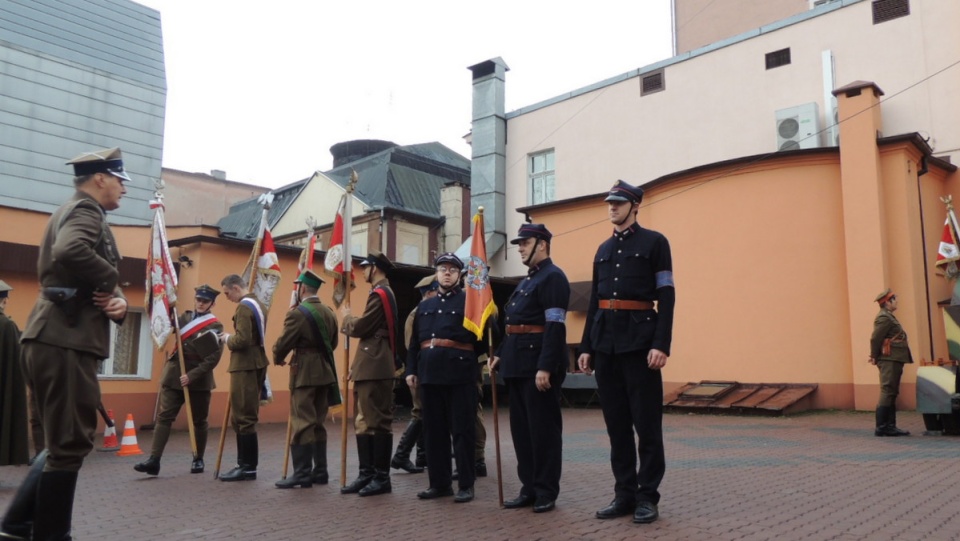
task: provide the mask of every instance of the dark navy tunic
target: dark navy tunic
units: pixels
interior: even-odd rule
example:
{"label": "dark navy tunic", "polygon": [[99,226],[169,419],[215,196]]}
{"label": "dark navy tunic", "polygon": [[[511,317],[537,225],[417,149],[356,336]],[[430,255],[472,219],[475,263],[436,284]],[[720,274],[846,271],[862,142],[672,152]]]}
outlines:
{"label": "dark navy tunic", "polygon": [[[422,301],[416,309],[411,340],[408,346],[407,368],[406,375],[417,375],[421,385],[428,384],[450,385],[468,383],[475,385],[478,377],[479,366],[477,361],[478,355],[485,351],[485,344],[478,340],[474,334],[463,326],[466,295],[460,287],[448,292],[439,292],[436,297]],[[474,349],[470,351],[446,347],[421,348],[421,343],[433,338],[440,338],[473,345]]]}

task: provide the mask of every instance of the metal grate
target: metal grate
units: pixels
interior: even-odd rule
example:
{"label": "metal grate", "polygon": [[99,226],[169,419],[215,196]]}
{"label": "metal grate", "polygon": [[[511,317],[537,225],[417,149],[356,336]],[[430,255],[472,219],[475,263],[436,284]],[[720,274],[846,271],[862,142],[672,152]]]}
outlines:
{"label": "metal grate", "polygon": [[910,9],[909,0],[873,0],[872,4],[873,24],[879,24],[894,19],[910,15]]}
{"label": "metal grate", "polygon": [[766,69],[770,69],[790,64],[791,62],[791,54],[789,48],[779,50],[768,53],[766,53],[765,58]]}
{"label": "metal grate", "polygon": [[649,74],[641,78],[641,96],[660,91],[665,90],[664,79],[664,74],[663,70],[659,70],[659,71]]}

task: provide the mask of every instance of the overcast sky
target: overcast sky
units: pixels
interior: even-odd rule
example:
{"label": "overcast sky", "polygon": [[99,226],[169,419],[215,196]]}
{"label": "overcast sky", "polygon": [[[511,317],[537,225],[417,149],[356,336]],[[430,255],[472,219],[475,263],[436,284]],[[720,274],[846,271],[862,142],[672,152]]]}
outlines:
{"label": "overcast sky", "polygon": [[331,144],[365,138],[389,140],[402,145],[438,141],[469,158],[470,150],[462,138],[470,129],[471,77],[468,66],[499,56],[511,67],[506,77],[506,103],[508,112],[669,57],[671,53],[670,0],[563,2],[536,0],[490,0],[480,3],[451,0],[365,1],[276,0],[256,3],[233,0],[135,0],[161,13],[168,85],[163,166],[193,172],[226,171],[228,179],[276,188],[332,167]]}

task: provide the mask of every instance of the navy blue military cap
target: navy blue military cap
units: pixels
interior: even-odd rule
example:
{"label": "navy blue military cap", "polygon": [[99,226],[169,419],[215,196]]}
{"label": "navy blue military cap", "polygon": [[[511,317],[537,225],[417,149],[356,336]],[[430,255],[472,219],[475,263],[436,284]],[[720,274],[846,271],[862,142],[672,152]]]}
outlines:
{"label": "navy blue military cap", "polygon": [[436,281],[434,273],[425,277],[418,282],[415,287],[419,291],[421,295],[423,295],[430,291],[437,289],[439,287],[439,283]]}
{"label": "navy blue military cap", "polygon": [[634,203],[639,204],[642,200],[644,191],[640,188],[629,184],[621,180],[617,180],[606,197],[605,201],[617,201]]}
{"label": "navy blue military cap", "polygon": [[201,299],[211,301],[215,301],[217,297],[221,292],[206,284],[204,284],[195,288],[195,297]]}
{"label": "navy blue military cap", "polygon": [[379,253],[371,253],[358,264],[362,267],[367,266],[374,266],[386,272],[394,268],[393,264],[385,254],[377,252]]}
{"label": "navy blue military cap", "polygon": [[434,267],[438,267],[442,264],[447,264],[455,266],[460,270],[462,270],[464,266],[462,261],[454,253],[449,252],[440,254],[436,259]]}
{"label": "navy blue military cap", "polygon": [[519,229],[517,236],[509,242],[512,244],[519,244],[523,239],[534,238],[550,242],[552,238],[551,232],[542,224],[522,224]]}
{"label": "navy blue military cap", "polygon": [[100,172],[105,172],[117,177],[123,181],[131,181],[131,179],[124,170],[122,159],[122,154],[120,148],[112,148],[86,152],[72,159],[66,163],[74,166],[74,176],[80,177],[94,174]]}

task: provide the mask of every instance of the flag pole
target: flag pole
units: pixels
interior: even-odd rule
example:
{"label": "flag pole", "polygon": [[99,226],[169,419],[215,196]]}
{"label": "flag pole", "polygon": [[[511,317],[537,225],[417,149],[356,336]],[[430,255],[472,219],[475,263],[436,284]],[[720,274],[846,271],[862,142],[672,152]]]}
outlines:
{"label": "flag pole", "polygon": [[[490,379],[493,414],[495,446],[499,504],[501,508],[504,502],[503,497],[502,472],[499,429],[498,408],[497,380],[495,371],[490,371]],[[492,333],[488,326],[486,330],[488,342],[488,359],[492,359],[494,354]],[[485,233],[484,214],[484,206],[478,206],[478,215],[480,222],[480,231]]]}
{"label": "flag pole", "polygon": [[[345,288],[344,302],[348,310],[350,305],[352,266],[352,255],[350,243],[352,232],[352,196],[359,177],[354,169],[345,190],[343,238],[343,279]],[[350,337],[345,334],[345,338],[343,342],[343,369],[341,373],[343,380],[343,401],[341,413],[341,467],[340,488],[346,487],[347,424],[347,413],[349,402],[349,377],[348,379],[350,360]]]}
{"label": "flag pole", "polygon": [[[187,386],[181,385],[184,397],[184,405],[185,405],[189,437],[194,460],[198,459],[198,452],[195,429],[193,419],[194,419],[189,391]],[[176,313],[174,304],[173,311],[173,318],[175,325],[175,331],[177,343],[177,352],[181,376],[186,375],[186,372],[181,331],[179,320]]]}

